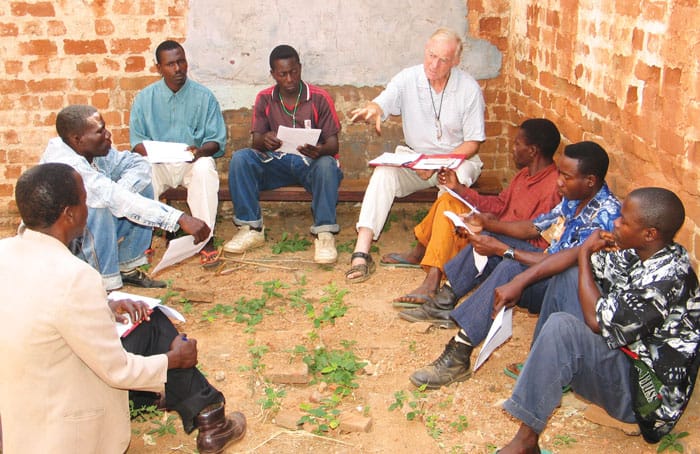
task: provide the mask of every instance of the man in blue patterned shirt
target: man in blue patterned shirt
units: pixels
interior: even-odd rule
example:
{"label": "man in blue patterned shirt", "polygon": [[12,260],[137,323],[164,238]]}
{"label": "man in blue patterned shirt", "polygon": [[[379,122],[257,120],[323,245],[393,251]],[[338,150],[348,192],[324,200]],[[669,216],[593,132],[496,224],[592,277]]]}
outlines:
{"label": "man in blue patterned shirt", "polygon": [[[533,221],[502,222],[490,215],[481,214],[477,216],[484,229],[495,235],[469,235],[471,244],[476,252],[490,258],[483,273],[492,270],[486,279],[480,278],[473,262],[463,269],[458,288],[469,290],[483,281],[465,302],[450,312],[457,298],[453,295],[452,301],[442,307],[423,306],[420,310],[430,313],[436,321],[454,319],[461,329],[455,337],[450,340],[442,354],[432,363],[414,372],[410,377],[412,384],[433,389],[458,381],[465,381],[471,374],[470,355],[474,347],[484,340],[492,324],[492,314],[495,308],[494,294],[497,288],[509,282],[521,272],[560,251],[574,250],[596,229],[612,229],[613,222],[619,215],[620,204],[605,182],[609,159],[604,149],[594,142],[581,142],[566,147],[563,155],[557,162],[559,173],[558,185],[563,197],[561,203],[548,213],[539,216]],[[527,287],[521,298],[514,300],[536,314],[552,273],[541,275]],[[539,235],[548,240],[550,245],[544,252],[525,241]],[[570,267],[575,261],[575,253],[571,257]],[[451,284],[455,284],[453,277],[448,274]]]}
{"label": "man in blue patterned shirt", "polygon": [[571,279],[553,280],[548,289],[540,319],[542,325],[534,341],[530,355],[519,377],[511,397],[504,404],[504,409],[522,422],[517,435],[500,453],[539,452],[538,439],[548,419],[560,402],[562,387],[568,385],[585,398],[603,407],[611,416],[626,422],[637,422],[647,442],[657,442],[674,427],[689,401],[697,374],[700,337],[700,300],[697,277],[691,266],[687,251],[672,240],[686,218],[682,202],[669,190],[658,188],[642,188],[631,192],[623,204],[620,218],[615,221],[613,233],[601,230],[593,233],[577,251],[577,267],[572,268],[576,276],[578,294],[570,291]]}

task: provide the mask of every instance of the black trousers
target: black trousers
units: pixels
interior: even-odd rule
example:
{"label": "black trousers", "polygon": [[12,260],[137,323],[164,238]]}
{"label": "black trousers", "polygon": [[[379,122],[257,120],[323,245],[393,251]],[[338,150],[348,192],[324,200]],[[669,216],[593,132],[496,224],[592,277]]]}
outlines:
{"label": "black trousers", "polygon": [[[182,420],[185,432],[190,434],[196,427],[195,418],[203,409],[209,405],[225,401],[223,394],[213,387],[196,367],[184,369],[169,369],[167,373],[167,381],[165,385],[165,399],[166,409],[177,411]],[[121,340],[126,351],[144,356],[167,353],[173,340],[179,334],[177,330],[167,317],[157,307],[150,316],[150,322],[144,322],[139,325],[129,334]],[[157,393],[141,391],[129,391],[129,398],[133,401],[136,408],[152,405],[160,399]]]}

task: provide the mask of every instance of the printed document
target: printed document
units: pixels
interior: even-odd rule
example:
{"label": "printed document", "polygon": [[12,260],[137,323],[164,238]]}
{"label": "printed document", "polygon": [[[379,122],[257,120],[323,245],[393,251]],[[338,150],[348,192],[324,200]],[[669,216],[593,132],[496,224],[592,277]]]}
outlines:
{"label": "printed document", "polygon": [[187,258],[199,253],[208,241],[208,239],[196,244],[194,242],[194,237],[191,235],[187,235],[182,237],[171,240],[161,260],[150,274],[154,275],[168,267],[176,264]]}
{"label": "printed document", "polygon": [[194,156],[191,152],[187,150],[188,144],[181,143],[144,140],[143,144],[148,154],[147,159],[152,163],[166,163],[189,162],[194,161]]}
{"label": "printed document", "polygon": [[[469,227],[466,223],[464,223],[461,217],[455,213],[446,209],[443,214],[451,220],[455,226],[463,228],[473,235],[475,234]],[[477,277],[481,275],[488,261],[488,257],[478,253],[473,247],[472,249],[474,260],[475,267],[478,272]]]}
{"label": "printed document", "polygon": [[512,336],[512,308],[508,309],[504,307],[500,311],[494,320],[473,367],[473,371],[476,371],[487,359],[495,349],[501,345]]}
{"label": "printed document", "polygon": [[276,151],[303,156],[296,148],[306,144],[317,145],[321,133],[321,129],[303,128],[291,128],[280,125],[277,134],[277,139],[282,142],[282,146]]}
{"label": "printed document", "polygon": [[[108,296],[108,300],[112,301],[123,300],[128,300],[146,303],[151,309],[158,307],[168,318],[177,320],[181,322],[185,322],[184,316],[176,310],[168,306],[162,305],[159,299],[118,291],[113,291]],[[127,324],[116,322],[116,328],[120,337],[124,337],[130,333],[138,324],[134,325],[130,320]],[[122,314],[128,319],[129,319],[129,314]]]}

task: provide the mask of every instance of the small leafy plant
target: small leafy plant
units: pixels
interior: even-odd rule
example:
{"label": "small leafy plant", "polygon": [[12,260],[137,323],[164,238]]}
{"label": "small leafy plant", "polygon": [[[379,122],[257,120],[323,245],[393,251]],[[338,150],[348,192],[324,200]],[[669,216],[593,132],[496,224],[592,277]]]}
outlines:
{"label": "small leafy plant", "polygon": [[663,452],[667,450],[676,452],[683,453],[684,451],[683,445],[678,440],[685,437],[690,434],[687,432],[681,432],[676,434],[672,433],[666,434],[660,441],[657,449],[657,453]]}
{"label": "small leafy plant", "polygon": [[311,245],[311,241],[306,238],[300,238],[298,233],[295,233],[293,239],[288,232],[283,232],[281,239],[276,243],[272,245],[272,254],[280,254],[286,252],[306,251]]}

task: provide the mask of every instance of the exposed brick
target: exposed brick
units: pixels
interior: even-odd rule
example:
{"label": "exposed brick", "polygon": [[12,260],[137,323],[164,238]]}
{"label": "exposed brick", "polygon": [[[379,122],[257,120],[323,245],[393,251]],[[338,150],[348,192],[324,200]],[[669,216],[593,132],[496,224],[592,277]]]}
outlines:
{"label": "exposed brick", "polygon": [[264,372],[264,378],[271,383],[284,384],[305,384],[311,381],[307,364],[299,361],[289,363],[289,354],[271,353],[266,356],[266,368]]}
{"label": "exposed brick", "polygon": [[40,57],[36,59],[29,62],[29,71],[34,75],[45,75],[50,73],[49,64],[50,66],[50,59],[47,57]]}
{"label": "exposed brick", "polygon": [[23,169],[21,165],[15,165],[9,164],[5,166],[5,173],[4,175],[6,179],[17,179],[21,174]]}
{"label": "exposed brick", "polygon": [[21,61],[11,60],[7,60],[4,62],[5,70],[6,74],[11,75],[15,75],[19,74],[22,70],[23,69],[23,65]]}
{"label": "exposed brick", "polygon": [[[15,145],[20,143],[19,135],[16,130],[7,130],[2,133],[2,143],[5,145]],[[5,162],[10,162],[9,156],[5,156]],[[19,162],[21,161],[16,159],[11,162]]]}
{"label": "exposed brick", "polygon": [[371,428],[372,424],[372,418],[354,414],[350,413],[351,414],[343,414],[340,418],[339,430],[343,432],[369,432]]}
{"label": "exposed brick", "polygon": [[34,111],[39,109],[40,105],[40,101],[38,96],[32,95],[24,95],[19,97],[19,106],[23,109],[29,111]]}
{"label": "exposed brick", "polygon": [[63,95],[43,95],[41,98],[41,104],[43,109],[53,111],[53,110],[58,111],[66,105]]}
{"label": "exposed brick", "polygon": [[99,78],[79,78],[74,81],[76,88],[80,90],[90,91],[105,90],[111,90],[116,88],[116,82],[115,78],[107,77],[108,78],[103,77]]}
{"label": "exposed brick", "polygon": [[109,58],[105,58],[103,61],[107,69],[114,71],[116,71],[120,69],[120,63],[116,60]]}
{"label": "exposed brick", "polygon": [[38,2],[34,3],[24,2],[11,2],[11,11],[14,16],[25,16],[27,15],[39,17],[49,17],[56,16],[52,2]]}
{"label": "exposed brick", "polygon": [[119,80],[119,88],[127,90],[139,90],[149,84],[154,82],[160,78],[159,76],[146,76],[144,77],[135,77],[131,78],[127,77],[121,78]]}
{"label": "exposed brick", "polygon": [[125,72],[139,72],[144,70],[145,66],[145,58],[140,56],[131,56],[126,59],[125,66]]}
{"label": "exposed brick", "polygon": [[55,55],[57,52],[57,47],[55,43],[50,40],[43,39],[41,40],[35,40],[24,42],[20,42],[19,45],[20,55]]}
{"label": "exposed brick", "polygon": [[103,54],[107,52],[106,46],[104,40],[64,40],[64,52],[69,55],[98,54]]}
{"label": "exposed brick", "polygon": [[118,39],[112,40],[110,49],[111,53],[115,54],[132,53],[140,53],[148,51],[150,48],[151,40],[147,38],[141,39]]}
{"label": "exposed brick", "polygon": [[653,80],[660,80],[660,75],[661,69],[656,66],[650,66],[646,64],[641,61],[638,61],[635,67],[634,73],[637,78],[644,81]]}
{"label": "exposed brick", "polygon": [[109,94],[105,93],[96,93],[92,96],[90,104],[99,110],[103,110],[109,108],[110,104],[110,99]]}
{"label": "exposed brick", "polygon": [[85,61],[77,63],[76,68],[81,74],[86,74],[95,73],[98,71],[96,63],[93,61]]}
{"label": "exposed brick", "polygon": [[108,19],[96,19],[95,22],[95,30],[96,34],[102,36],[110,35],[115,32],[115,27],[112,21]]}
{"label": "exposed brick", "polygon": [[0,36],[18,36],[18,28],[16,24],[14,23],[0,23]]}
{"label": "exposed brick", "polygon": [[13,195],[13,185],[11,184],[0,184],[0,197],[12,197]]}
{"label": "exposed brick", "polygon": [[39,21],[31,21],[25,22],[22,26],[22,32],[21,30],[22,35],[27,36],[44,36],[44,30],[43,23]]}
{"label": "exposed brick", "polygon": [[66,34],[66,28],[65,24],[61,21],[57,20],[48,21],[47,28],[47,32],[49,36],[62,36]]}
{"label": "exposed brick", "polygon": [[166,19],[149,19],[146,25],[146,29],[148,33],[162,33],[166,24]]}
{"label": "exposed brick", "polygon": [[89,97],[83,94],[77,94],[71,93],[67,96],[68,98],[68,104],[81,104],[85,105],[89,104]]}
{"label": "exposed brick", "polygon": [[185,3],[184,2],[180,2],[174,6],[169,6],[168,8],[168,12],[167,16],[172,19],[173,18],[180,16],[180,17],[184,17],[186,13]]}
{"label": "exposed brick", "polygon": [[289,430],[297,430],[302,429],[303,423],[299,423],[300,419],[305,415],[299,411],[288,410],[286,409],[281,409],[275,416],[273,422],[277,425],[281,427],[285,428]]}
{"label": "exposed brick", "polygon": [[70,83],[68,79],[44,79],[40,80],[31,80],[27,82],[28,89],[34,92],[66,91],[69,87]]}
{"label": "exposed brick", "polygon": [[632,48],[637,51],[642,51],[644,43],[644,38],[645,34],[644,31],[638,28],[634,28],[632,32]]}
{"label": "exposed brick", "polygon": [[0,80],[0,94],[11,94],[25,92],[27,88],[26,82],[21,80]]}

